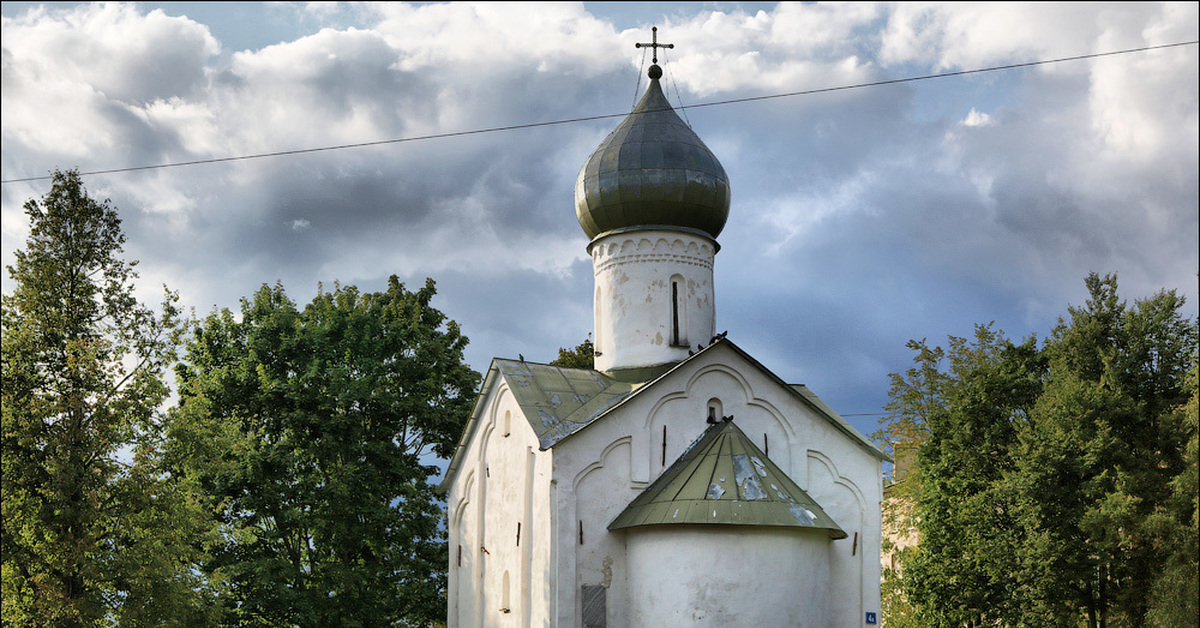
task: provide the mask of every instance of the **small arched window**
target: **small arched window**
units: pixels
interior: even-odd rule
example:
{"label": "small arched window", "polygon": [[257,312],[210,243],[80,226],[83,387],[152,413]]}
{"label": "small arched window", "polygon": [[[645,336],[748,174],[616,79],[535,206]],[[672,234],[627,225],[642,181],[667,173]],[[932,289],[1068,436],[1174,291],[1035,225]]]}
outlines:
{"label": "small arched window", "polygon": [[504,415],[503,428],[503,436],[508,437],[511,432],[511,411],[506,410]]}
{"label": "small arched window", "polygon": [[709,423],[715,423],[721,420],[723,416],[723,409],[721,401],[717,398],[713,398],[708,401],[707,408],[707,419]]}
{"label": "small arched window", "polygon": [[502,604],[500,610],[503,613],[509,613],[511,609],[510,600],[510,575],[508,571],[505,571],[502,578]]}

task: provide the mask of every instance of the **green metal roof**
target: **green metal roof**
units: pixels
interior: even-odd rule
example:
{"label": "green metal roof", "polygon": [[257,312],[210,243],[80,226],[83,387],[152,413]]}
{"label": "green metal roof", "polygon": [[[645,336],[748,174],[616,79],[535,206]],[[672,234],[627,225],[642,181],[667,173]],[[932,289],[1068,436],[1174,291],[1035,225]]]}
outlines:
{"label": "green metal roof", "polygon": [[732,421],[722,421],[710,426],[692,446],[646,489],[607,527],[611,530],[653,525],[704,524],[786,527],[826,529],[833,539],[846,538],[846,534],[823,509],[752,443]]}
{"label": "green metal roof", "polygon": [[539,440],[540,449],[548,449],[645,391],[654,389],[657,381],[717,347],[725,346],[767,376],[877,459],[890,462],[891,460],[811,391],[802,385],[789,385],[731,341],[722,337],[683,361],[650,367],[610,372],[565,368],[517,360],[495,358],[485,377],[474,408],[439,487],[443,491],[448,489],[461,464],[468,438],[483,415],[484,396],[502,379],[508,382],[512,391]]}
{"label": "green metal roof", "polygon": [[537,437],[541,448],[546,449],[593,421],[603,413],[623,400],[634,388],[633,383],[620,381],[595,370],[566,368],[515,360],[495,359],[493,365],[507,382],[517,402],[521,407]]}

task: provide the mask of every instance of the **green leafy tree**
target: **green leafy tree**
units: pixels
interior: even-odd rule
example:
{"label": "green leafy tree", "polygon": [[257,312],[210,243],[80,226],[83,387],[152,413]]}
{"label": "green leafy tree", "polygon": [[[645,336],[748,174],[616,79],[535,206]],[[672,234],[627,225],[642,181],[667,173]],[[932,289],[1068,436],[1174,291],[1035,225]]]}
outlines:
{"label": "green leafy tree", "polygon": [[49,194],[24,206],[31,225],[27,244],[8,271],[17,287],[3,297],[2,402],[2,557],[3,624],[16,626],[205,625],[206,585],[192,569],[208,527],[187,484],[172,481],[159,472],[157,409],[169,393],[162,376],[173,358],[176,314],[170,294],[159,316],[133,297],[134,265],[119,258],[124,239],[116,209],[87,195],[77,172],[55,172]]}
{"label": "green leafy tree", "polygon": [[1010,549],[1018,537],[1011,495],[999,480],[1008,470],[1019,424],[1025,421],[1038,394],[1041,369],[1035,338],[1016,345],[988,326],[977,326],[974,339],[950,338],[945,377],[928,377],[938,388],[933,396],[941,401],[927,413],[928,432],[918,450],[919,482],[915,512],[919,523],[920,546],[906,566],[907,592],[917,606],[922,626],[978,626],[1010,623],[1019,611],[1013,597],[1015,558]]}
{"label": "green leafy tree", "polygon": [[1198,440],[1198,424],[1200,420],[1200,374],[1194,364],[1187,384],[1192,393],[1191,399],[1173,415],[1186,439],[1186,447],[1183,469],[1171,482],[1171,495],[1167,502],[1151,516],[1146,525],[1148,533],[1156,542],[1157,548],[1166,558],[1162,569],[1152,584],[1150,606],[1147,616],[1148,624],[1154,628],[1195,628],[1200,625],[1200,552],[1200,510],[1197,505],[1200,492],[1200,444]]}
{"label": "green leafy tree", "polygon": [[1021,507],[1022,596],[1029,602],[1023,619],[1030,626],[1076,625],[1082,616],[1089,626],[1143,626],[1148,612],[1152,587],[1167,555],[1153,524],[1153,515],[1168,505],[1173,481],[1184,471],[1187,435],[1174,414],[1191,396],[1185,380],[1196,362],[1197,328],[1178,313],[1184,302],[1170,291],[1129,306],[1118,298],[1116,277],[1091,274],[1086,281],[1090,296],[1085,306],[1069,308],[1069,319],[1061,321],[1044,348],[1050,368],[1030,423],[1022,433],[1011,484]]}
{"label": "green leafy tree", "polygon": [[880,428],[872,437],[899,462],[901,458],[908,460],[924,441],[929,431],[929,424],[933,414],[941,411],[945,404],[945,390],[952,382],[950,376],[941,370],[946,351],[940,347],[930,348],[925,340],[920,341],[910,340],[906,346],[915,352],[914,365],[903,374],[895,373],[890,375],[889,401],[884,408],[889,413],[881,422]]}
{"label": "green leafy tree", "polygon": [[884,407],[888,414],[873,437],[885,451],[889,451],[894,461],[889,484],[885,487],[882,508],[883,550],[887,558],[882,574],[881,591],[881,610],[885,625],[891,628],[920,628],[918,613],[906,590],[905,570],[920,550],[917,526],[919,520],[916,508],[921,488],[920,468],[916,466],[916,453],[924,442],[932,416],[944,405],[944,395],[951,378],[941,370],[946,351],[940,347],[930,348],[926,341],[913,341],[906,346],[914,352],[914,365],[904,373],[891,373],[890,402]]}
{"label": "green leafy tree", "polygon": [[595,357],[595,348],[589,334],[589,337],[576,347],[571,349],[559,348],[558,358],[548,363],[549,365],[567,368],[594,369]]}
{"label": "green leafy tree", "polygon": [[385,292],[364,294],[349,286],[321,292],[304,310],[298,310],[280,286],[263,288],[243,302],[240,320],[226,309],[195,323],[186,344],[186,359],[177,370],[182,398],[172,424],[172,459],[179,472],[203,486],[221,523],[224,542],[204,569],[230,585],[229,626],[426,626],[444,618],[446,550],[442,528],[443,508],[429,480],[437,472],[432,457],[449,457],[468,415],[479,376],[462,362],[466,340],[455,323],[429,305],[436,292],[432,281],[413,293],[392,277]]}
{"label": "green leafy tree", "polygon": [[984,325],[971,341],[951,337],[948,350],[911,342],[917,364],[903,375],[894,375],[888,417],[876,438],[886,443],[917,444],[916,467],[890,486],[885,514],[916,525],[920,543],[896,554],[897,568],[885,570],[885,601],[898,620],[936,626],[1196,626],[1196,392],[1197,326],[1179,315],[1184,301],[1168,291],[1129,306],[1118,298],[1116,278],[1091,275],[1085,280],[1091,296],[1084,307],[1072,307],[1040,349],[1033,338],[1016,345]]}

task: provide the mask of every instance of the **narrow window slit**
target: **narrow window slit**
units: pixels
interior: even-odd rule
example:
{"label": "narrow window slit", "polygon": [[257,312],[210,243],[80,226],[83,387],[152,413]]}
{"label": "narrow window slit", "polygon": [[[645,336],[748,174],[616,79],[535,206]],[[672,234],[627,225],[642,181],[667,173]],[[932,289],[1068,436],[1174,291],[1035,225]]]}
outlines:
{"label": "narrow window slit", "polygon": [[661,466],[665,466],[665,462],[667,443],[667,428],[664,424],[663,429],[662,443]]}
{"label": "narrow window slit", "polygon": [[672,333],[671,336],[671,344],[675,346],[680,346],[679,303],[679,296],[678,283],[672,280],[671,287],[672,292],[671,299],[671,313],[672,317],[671,326]]}
{"label": "narrow window slit", "polygon": [[502,605],[499,612],[506,614],[511,612],[510,593],[510,575],[508,571],[504,571],[502,578]]}

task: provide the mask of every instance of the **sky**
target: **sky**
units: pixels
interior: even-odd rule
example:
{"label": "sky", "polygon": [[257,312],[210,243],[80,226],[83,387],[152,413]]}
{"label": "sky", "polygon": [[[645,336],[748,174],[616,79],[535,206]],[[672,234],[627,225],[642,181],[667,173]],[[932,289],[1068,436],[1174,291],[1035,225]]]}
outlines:
{"label": "sky", "polygon": [[[155,304],[165,283],[200,317],[278,281],[301,307],[333,282],[381,292],[392,274],[414,289],[433,277],[439,291],[434,303],[471,338],[465,359],[482,372],[494,356],[548,361],[592,332],[592,267],[574,210],[574,186],[580,167],[646,87],[644,49],[653,25],[673,48],[660,54],[667,96],[725,166],[734,197],[715,266],[717,328],[787,382],[806,384],[867,435],[874,431],[888,398],[889,376],[912,366],[911,339],[938,345],[988,322],[1014,339],[1045,338],[1070,305],[1083,305],[1087,273],[1115,273],[1129,302],[1168,289],[1187,297],[1185,315],[1197,316],[1199,239],[1198,3],[797,4],[783,3],[36,3],[2,3],[2,264],[12,265],[29,232],[22,204],[46,193],[53,170],[99,171],[395,140],[365,147],[84,176],[86,189],[118,207],[126,235],[125,256],[139,261],[139,296]],[[854,89],[835,88],[1172,44],[1152,50]],[[481,133],[462,132],[579,119],[586,121]]]}

